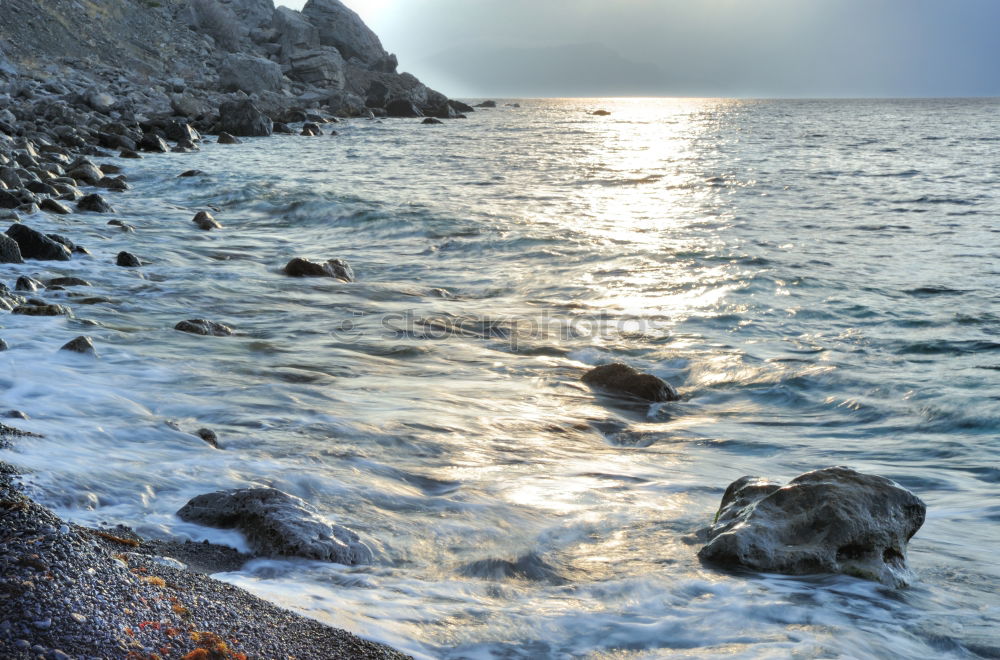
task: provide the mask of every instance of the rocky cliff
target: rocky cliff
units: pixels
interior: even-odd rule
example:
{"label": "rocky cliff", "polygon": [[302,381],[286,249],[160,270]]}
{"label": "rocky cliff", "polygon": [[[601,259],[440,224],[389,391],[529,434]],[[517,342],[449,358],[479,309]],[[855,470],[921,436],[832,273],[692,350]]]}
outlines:
{"label": "rocky cliff", "polygon": [[0,76],[25,78],[57,87],[48,91],[86,97],[103,94],[111,119],[128,122],[168,116],[185,120],[205,132],[215,128],[219,104],[245,95],[275,122],[292,112],[315,110],[341,116],[389,115],[452,117],[456,114],[444,95],[426,87],[414,76],[397,72],[397,60],[357,15],[338,0],[309,0],[301,12],[275,6],[270,0],[6,0],[0,27]]}

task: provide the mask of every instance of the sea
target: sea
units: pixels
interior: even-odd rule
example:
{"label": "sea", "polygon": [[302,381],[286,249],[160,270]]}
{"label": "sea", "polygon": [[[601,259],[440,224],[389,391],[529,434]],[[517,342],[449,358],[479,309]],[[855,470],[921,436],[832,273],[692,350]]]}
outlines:
{"label": "sea", "polygon": [[[326,520],[355,530],[375,554],[372,565],[354,567],[296,559],[259,559],[218,577],[295,611],[424,658],[998,658],[1000,645],[1000,100],[522,99],[432,127],[417,120],[348,120],[324,126],[326,136],[249,138],[240,146],[205,145],[200,152],[121,161],[133,189],[108,195],[117,213],[23,217],[29,226],[66,235],[93,256],[3,267],[3,281],[73,275],[94,285],[44,295],[73,309],[73,318],[2,317],[0,332],[11,348],[0,355],[1,405],[30,415],[12,423],[46,437],[20,439],[0,457],[20,467],[28,493],[70,521],[88,525],[125,523],[144,535],[247,546],[239,533],[184,523],[174,513],[195,495],[235,487],[274,487],[304,499]],[[901,590],[843,575],[794,576],[727,571],[698,562],[696,531],[712,522],[726,485],[744,474],[783,480],[833,464],[890,477],[927,502],[927,521],[908,546],[915,582]],[[617,400],[580,383],[586,369],[616,360],[657,375],[677,387],[683,400],[653,405]],[[348,260],[357,281],[288,278],[281,269],[293,257]],[[179,320],[203,317],[233,326],[234,337],[200,337],[173,330]],[[98,360],[57,350],[82,333],[94,338]],[[197,210],[210,210],[225,229],[203,233],[190,220]],[[122,249],[149,263],[134,270],[111,265]],[[219,433],[219,450],[192,434],[203,426]],[[105,224],[112,217],[135,226],[133,233]]]}

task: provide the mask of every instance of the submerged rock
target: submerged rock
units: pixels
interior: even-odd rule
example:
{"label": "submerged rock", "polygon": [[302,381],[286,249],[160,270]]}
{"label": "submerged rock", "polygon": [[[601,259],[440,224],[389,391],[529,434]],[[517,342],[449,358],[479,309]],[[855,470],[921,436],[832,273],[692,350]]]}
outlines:
{"label": "submerged rock", "polygon": [[41,282],[28,276],[19,276],[15,284],[15,291],[36,292],[45,286]]}
{"label": "submerged rock", "polygon": [[60,350],[95,356],[97,355],[95,347],[90,337],[84,336],[79,336],[62,346]]}
{"label": "submerged rock", "polygon": [[192,319],[179,322],[175,326],[176,330],[192,334],[207,336],[232,336],[234,332],[232,328],[223,324],[203,319]]}
{"label": "submerged rock", "polygon": [[611,112],[604,110],[597,110],[591,113],[594,116],[608,116],[612,113]]}
{"label": "submerged rock", "polygon": [[81,211],[87,211],[101,213],[107,213],[114,212],[113,208],[100,194],[94,193],[81,198],[77,203],[77,209]]}
{"label": "submerged rock", "polygon": [[20,305],[14,308],[11,312],[12,314],[30,316],[58,316],[68,314],[68,309],[59,305],[40,303],[29,303],[24,305]]}
{"label": "submerged rock", "polygon": [[224,131],[219,133],[217,140],[218,144],[223,145],[236,144],[240,144],[243,142],[237,138],[229,133]]}
{"label": "submerged rock", "polygon": [[121,267],[140,267],[142,264],[141,260],[135,255],[126,251],[120,251],[117,256],[116,264]]}
{"label": "submerged rock", "polygon": [[436,125],[443,124],[442,120],[432,117],[428,117],[423,120],[421,124],[430,125]]}
{"label": "submerged rock", "polygon": [[924,523],[926,506],[917,496],[887,478],[859,473],[847,467],[830,467],[801,475],[785,485],[755,477],[741,477],[727,488],[715,521],[707,531],[708,543],[698,552],[700,559],[728,566],[743,566],[754,570],[791,574],[840,573],[877,581],[893,586],[905,586],[913,576],[906,564],[905,551],[908,542]]}
{"label": "submerged rock", "polygon": [[675,401],[681,397],[673,386],[654,375],[642,373],[627,365],[618,363],[596,367],[587,372],[582,378],[584,383],[618,393],[627,395],[654,402]]}
{"label": "submerged rock", "polygon": [[202,439],[205,442],[215,448],[219,447],[217,434],[213,430],[206,428],[197,429],[196,435]]}
{"label": "submerged rock", "polygon": [[352,530],[324,522],[307,503],[300,499],[273,488],[257,488],[222,491],[196,496],[176,513],[182,520],[224,529],[236,529],[243,533],[256,554],[268,556],[293,556],[352,565],[372,562],[372,553]]}
{"label": "submerged rock", "polygon": [[320,264],[301,258],[292,258],[284,268],[284,272],[291,277],[330,277],[349,282],[354,280],[354,274],[352,269],[346,261],[339,259],[332,259]]}
{"label": "submerged rock", "polygon": [[72,212],[70,208],[58,201],[50,198],[42,199],[39,205],[40,210],[52,213],[62,215],[70,214]]}
{"label": "submerged rock", "polygon": [[193,217],[192,222],[196,224],[201,229],[207,231],[214,229],[221,229],[222,225],[217,222],[211,214],[206,211],[200,211]]}
{"label": "submerged rock", "polygon": [[22,257],[28,259],[68,261],[71,257],[71,252],[67,247],[43,234],[22,224],[14,224],[7,230],[6,234],[17,243]]}

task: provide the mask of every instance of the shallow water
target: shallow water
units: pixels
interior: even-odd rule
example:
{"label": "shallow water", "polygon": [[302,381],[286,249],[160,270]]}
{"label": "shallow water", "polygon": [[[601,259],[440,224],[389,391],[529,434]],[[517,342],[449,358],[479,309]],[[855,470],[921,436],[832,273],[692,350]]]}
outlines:
{"label": "shallow water", "polygon": [[[134,189],[111,200],[137,233],[121,234],[98,215],[28,218],[28,225],[65,234],[92,250],[93,259],[3,267],[3,279],[77,274],[96,286],[75,291],[114,302],[86,306],[67,296],[75,320],[5,317],[0,332],[13,349],[0,355],[3,404],[32,415],[21,427],[46,434],[0,454],[25,469],[34,496],[81,523],[125,522],[143,533],[242,543],[238,535],[182,523],[172,514],[194,495],[231,486],[270,485],[305,498],[332,520],[357,530],[377,554],[374,566],[353,568],[315,562],[259,560],[224,578],[296,610],[424,657],[470,658],[605,657],[996,657],[1000,652],[998,449],[1000,433],[1000,199],[1000,103],[993,101],[873,101],[530,100],[431,128],[407,121],[340,123],[337,137],[278,137],[124,162]],[[917,583],[899,592],[849,577],[731,574],[700,566],[687,536],[711,520],[726,484],[745,473],[785,479],[835,463],[892,477],[928,502],[928,520],[909,546]],[[685,398],[679,403],[633,406],[594,393],[577,381],[584,368],[611,360],[624,360],[675,383]],[[293,256],[348,259],[359,277],[355,284],[284,278],[279,269]],[[193,337],[171,330],[177,321],[200,316],[230,324],[242,333],[234,338]],[[83,332],[95,338],[99,362],[55,350]],[[189,432],[205,425],[219,431],[223,452],[166,425],[169,420]],[[105,266],[124,248],[154,263],[135,271]],[[225,230],[200,233],[189,218],[209,205]],[[189,168],[203,169],[205,177],[175,178]]]}

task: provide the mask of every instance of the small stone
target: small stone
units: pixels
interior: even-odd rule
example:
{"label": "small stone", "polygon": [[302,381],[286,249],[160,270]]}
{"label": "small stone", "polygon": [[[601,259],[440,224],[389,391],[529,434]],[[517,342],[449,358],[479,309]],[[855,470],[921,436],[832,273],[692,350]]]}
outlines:
{"label": "small stone", "polygon": [[33,622],[34,627],[40,630],[48,630],[52,625],[51,619],[46,619]]}
{"label": "small stone", "polygon": [[234,332],[232,328],[223,324],[203,319],[192,319],[179,322],[175,326],[176,330],[192,334],[207,336],[232,336]]}
{"label": "small stone", "polygon": [[210,429],[202,428],[195,433],[204,441],[213,447],[218,448],[218,437],[216,433]]}
{"label": "small stone", "polygon": [[15,647],[20,650],[25,650],[29,649],[31,645],[29,641],[22,639],[18,639],[14,644]]}
{"label": "small stone", "polygon": [[136,255],[126,251],[122,251],[117,256],[116,264],[121,267],[139,267],[143,264]]}
{"label": "small stone", "polygon": [[75,612],[70,614],[70,617],[77,623],[82,624],[86,622],[88,618],[84,615]]}
{"label": "small stone", "polygon": [[3,414],[3,417],[10,419],[17,419],[28,420],[29,416],[25,413],[19,410],[9,410]]}
{"label": "small stone", "polygon": [[211,214],[206,211],[199,211],[192,220],[200,229],[207,231],[214,229],[221,229],[222,225],[217,222]]}
{"label": "small stone", "polygon": [[[60,534],[63,535],[69,534],[70,530],[69,526],[64,524],[60,526],[59,531]],[[72,615],[75,616],[83,616],[81,615]]]}
{"label": "small stone", "polygon": [[79,336],[62,346],[60,350],[68,351],[95,356],[96,356],[96,349],[91,339],[86,336]]}

